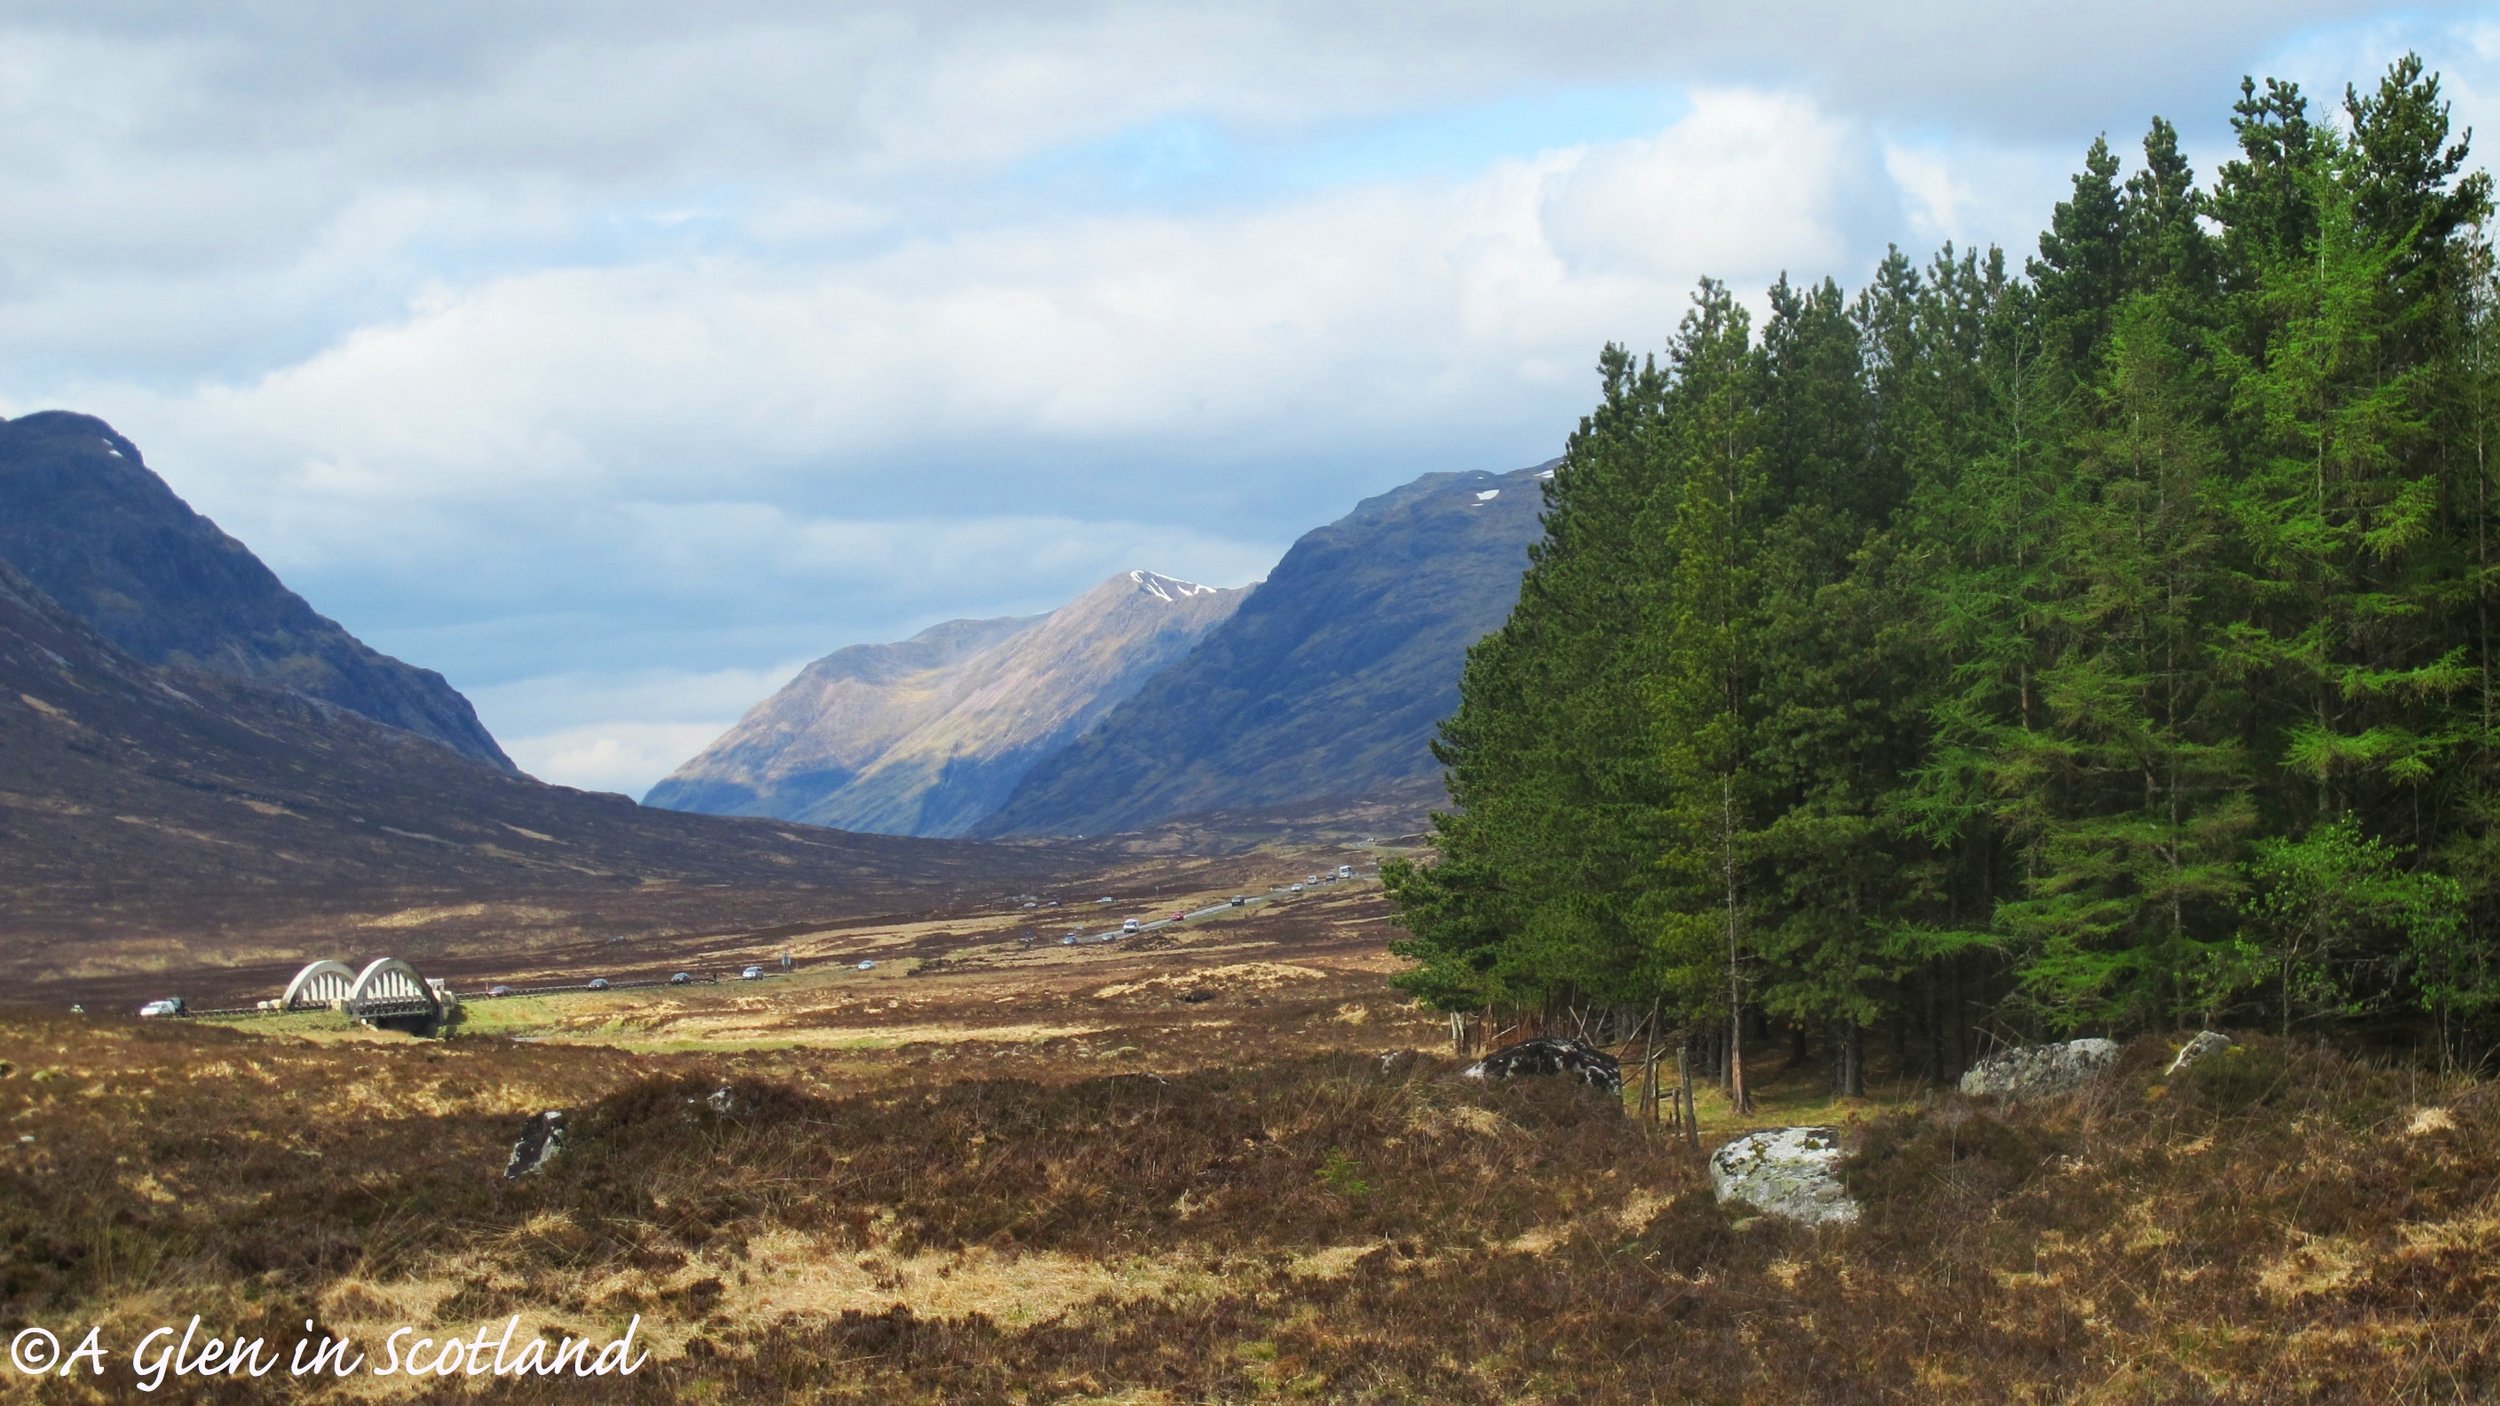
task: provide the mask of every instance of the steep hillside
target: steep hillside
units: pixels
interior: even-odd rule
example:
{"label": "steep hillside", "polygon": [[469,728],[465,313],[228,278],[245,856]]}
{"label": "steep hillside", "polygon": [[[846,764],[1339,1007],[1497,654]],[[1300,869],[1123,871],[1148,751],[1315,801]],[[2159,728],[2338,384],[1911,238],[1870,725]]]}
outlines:
{"label": "steep hillside", "polygon": [[1134,570],[1113,577],[1055,612],[1023,619],[951,622],[899,644],[851,648],[821,660],[650,792],[649,804],[727,813],[768,814],[854,831],[932,836],[961,835],[1000,805],[1029,770],[1128,697],[1232,615],[1248,594]]}
{"label": "steep hillside", "polygon": [[425,738],[508,771],[512,766],[468,704],[440,675],[380,654],[310,607],[240,543],[195,512],[146,466],[137,447],[96,417],[48,410],[0,423],[0,554],[46,595],[141,662],[173,665],[298,692]]}
{"label": "steep hillside", "polygon": [[336,930],[323,915],[431,902],[471,906],[521,895],[535,923],[557,908],[623,894],[647,910],[640,921],[727,923],[756,912],[742,896],[766,888],[792,899],[763,913],[840,911],[860,892],[936,886],[1013,885],[1060,861],[1015,849],[838,833],[645,809],[620,796],[584,793],[512,775],[315,699],[219,677],[143,665],[49,600],[22,575],[0,562],[0,965],[0,970],[58,972],[136,934],[181,935],[153,948],[155,961],[197,963],[284,949],[281,925]]}
{"label": "steep hillside", "polygon": [[844,788],[898,742],[955,707],[979,681],[963,663],[1043,620],[1042,616],[944,622],[899,643],[851,645],[814,662],[781,690],[752,709],[734,728],[649,791],[645,804],[679,810],[728,815],[795,816]]}
{"label": "steep hillside", "polygon": [[1435,474],[1365,502],[1343,519],[1303,536],[1248,602],[1183,661],[1155,678],[1085,735],[1032,769],[1006,804],[971,830],[976,834],[1106,834],[1201,811],[1290,807],[1398,795],[1420,810],[1439,794],[1438,768],[1427,747],[1437,721],[1452,711],[1466,648],[1503,622],[1515,601],[1529,546],[1539,535],[1543,465],[1506,474]]}

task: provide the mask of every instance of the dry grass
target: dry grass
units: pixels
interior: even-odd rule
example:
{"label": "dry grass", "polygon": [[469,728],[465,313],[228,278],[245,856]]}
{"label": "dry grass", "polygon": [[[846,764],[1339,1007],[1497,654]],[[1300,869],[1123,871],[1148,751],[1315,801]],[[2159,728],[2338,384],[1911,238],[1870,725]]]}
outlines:
{"label": "dry grass", "polygon": [[[130,1327],[197,1314],[228,1330],[294,1333],[304,1318],[363,1336],[406,1321],[456,1333],[522,1314],[528,1328],[605,1336],[639,1313],[653,1365],[623,1384],[475,1380],[455,1394],[485,1401],[1207,1402],[2432,1402],[2500,1395],[2500,1105],[2492,1089],[2261,1038],[2165,1084],[2166,1044],[2142,1041],[2091,1095],[2012,1109],[1954,1098],[1834,1109],[1799,1082],[1797,1106],[1855,1122],[1849,1177],[1867,1212],[1858,1227],[1818,1232],[1725,1214],[1709,1197],[1699,1158],[1570,1085],[1463,1081],[1446,1058],[1377,1053],[1434,1031],[1322,934],[1247,962],[1150,953],[1064,969],[1005,965],[935,977],[705,993],[643,1012],[624,1045],[697,1028],[783,1034],[799,1048],[656,1051],[594,1043],[331,1041],[50,1016],[0,1019],[0,1329],[99,1321]],[[573,1142],[542,1175],[509,1185],[498,1175],[520,1115],[545,1106],[574,1110]],[[0,1390],[35,1401],[150,1400],[118,1376]],[[294,1383],[204,1387],[187,1399],[288,1400]],[[1100,1029],[1017,1042],[1074,1009]],[[824,1049],[834,1031],[883,1032],[876,1049]],[[1314,975],[1224,982],[1256,961]],[[727,1084],[727,1116],[689,1099]]]}

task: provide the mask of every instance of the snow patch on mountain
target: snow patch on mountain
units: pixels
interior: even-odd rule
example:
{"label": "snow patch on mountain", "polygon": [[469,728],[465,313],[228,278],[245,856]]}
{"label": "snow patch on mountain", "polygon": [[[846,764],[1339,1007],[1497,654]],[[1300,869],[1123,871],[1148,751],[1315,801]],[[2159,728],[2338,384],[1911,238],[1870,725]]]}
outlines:
{"label": "snow patch on mountain", "polygon": [[1222,589],[1143,570],[1132,570],[1128,574],[1130,580],[1142,588],[1143,592],[1169,603]]}

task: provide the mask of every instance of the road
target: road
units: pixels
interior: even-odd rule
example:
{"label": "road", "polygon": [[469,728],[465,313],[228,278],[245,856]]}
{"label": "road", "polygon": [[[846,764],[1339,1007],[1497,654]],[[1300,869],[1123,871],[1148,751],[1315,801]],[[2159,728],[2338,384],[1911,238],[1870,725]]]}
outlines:
{"label": "road", "polygon": [[[1124,936],[1135,937],[1174,925],[1176,919],[1166,916],[1140,922],[1133,932],[1117,928],[1091,933],[1080,931],[1055,940],[1058,945],[1081,945],[1114,942]],[[1245,896],[1243,908],[1293,897],[1292,884],[1275,886],[1265,893]],[[1227,900],[1184,912],[1182,921],[1233,911],[1236,906]],[[1351,881],[1323,876],[1320,882],[1305,884],[1306,892],[1315,893],[1326,884]]]}

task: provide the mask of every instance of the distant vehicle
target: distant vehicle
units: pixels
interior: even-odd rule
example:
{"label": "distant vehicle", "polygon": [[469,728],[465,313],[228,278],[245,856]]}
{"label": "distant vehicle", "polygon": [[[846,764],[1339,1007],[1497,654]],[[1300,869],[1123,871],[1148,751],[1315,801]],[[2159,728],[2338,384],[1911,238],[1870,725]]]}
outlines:
{"label": "distant vehicle", "polygon": [[607,978],[593,978],[587,985],[587,989],[595,991],[602,991],[610,989],[610,983]]}
{"label": "distant vehicle", "polygon": [[1337,873],[1338,877],[1349,879],[1355,876],[1355,867],[1349,864],[1339,866]]}
{"label": "distant vehicle", "polygon": [[743,969],[740,975],[740,979],[747,980],[759,979],[763,977],[764,971],[760,965],[749,965]]}
{"label": "distant vehicle", "polygon": [[1057,908],[1061,906],[1061,901],[1053,899],[1049,901],[1046,906],[1052,908]]}
{"label": "distant vehicle", "polygon": [[1237,907],[1246,905],[1246,896],[1233,896],[1229,901],[1229,906],[1233,906]]}
{"label": "distant vehicle", "polygon": [[1024,909],[1030,910],[1039,907],[1038,903],[1033,901],[1026,901],[1020,906]]}
{"label": "distant vehicle", "polygon": [[1108,905],[1115,901],[1112,897],[1107,896],[1096,899],[1096,902],[1100,905]]}
{"label": "distant vehicle", "polygon": [[1132,918],[1124,921],[1121,928],[1122,933],[1136,933],[1142,928],[1139,919]]}
{"label": "distant vehicle", "polygon": [[1060,938],[1060,944],[1072,946],[1076,944],[1078,940],[1076,934],[1070,934]]}
{"label": "distant vehicle", "polygon": [[187,1007],[182,997],[152,1000],[142,1005],[136,1013],[142,1018],[153,1018],[179,1016],[186,1013]]}
{"label": "distant vehicle", "polygon": [[1305,884],[1315,884],[1320,881],[1320,876],[1314,873],[1306,876]]}
{"label": "distant vehicle", "polygon": [[1290,892],[1295,893],[1300,893],[1304,891],[1305,885],[1301,883],[1295,883],[1290,886]]}
{"label": "distant vehicle", "polygon": [[1179,910],[1175,910],[1170,916],[1170,920],[1174,922],[1181,922],[1186,920],[1186,912]]}
{"label": "distant vehicle", "polygon": [[668,985],[681,985],[690,984],[693,979],[690,973],[684,971],[680,971],[672,974],[668,979]]}
{"label": "distant vehicle", "polygon": [[863,971],[873,970],[877,965],[874,960],[864,959],[856,963],[856,970]]}
{"label": "distant vehicle", "polygon": [[490,997],[508,997],[515,993],[509,984],[497,984],[490,987],[485,994]]}

